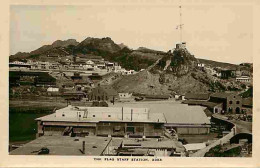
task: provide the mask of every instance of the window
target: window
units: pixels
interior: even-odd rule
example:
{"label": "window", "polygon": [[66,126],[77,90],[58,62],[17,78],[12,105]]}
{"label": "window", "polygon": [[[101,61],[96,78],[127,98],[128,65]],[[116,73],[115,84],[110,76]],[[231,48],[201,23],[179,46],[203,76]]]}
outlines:
{"label": "window", "polygon": [[230,101],[229,100],[229,104],[232,104],[234,102]]}
{"label": "window", "polygon": [[95,115],[92,116],[95,117]]}
{"label": "window", "polygon": [[62,114],[62,117],[66,116],[64,115],[66,114]]}
{"label": "window", "polygon": [[240,102],[241,101],[236,101],[236,104],[239,104]]}
{"label": "window", "polygon": [[81,117],[81,115],[78,116]]}
{"label": "window", "polygon": [[111,117],[111,115],[108,115],[108,117]]}

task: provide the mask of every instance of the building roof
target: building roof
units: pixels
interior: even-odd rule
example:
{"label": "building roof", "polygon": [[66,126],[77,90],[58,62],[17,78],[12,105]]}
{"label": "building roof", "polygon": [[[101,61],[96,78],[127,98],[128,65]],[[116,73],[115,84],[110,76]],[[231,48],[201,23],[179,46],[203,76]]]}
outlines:
{"label": "building roof", "polygon": [[[174,125],[172,124],[179,125],[201,125],[210,124],[210,122],[203,110],[204,110],[205,107],[195,106],[190,106],[186,104],[179,104],[179,102],[169,101],[155,101],[151,102],[144,102],[134,103],[136,102],[122,103],[125,107],[147,107],[151,110],[149,114],[156,113],[160,113],[164,115],[166,120],[166,125]],[[117,103],[113,106],[121,106],[121,104]]]}
{"label": "building roof", "polygon": [[189,144],[183,145],[187,151],[199,150],[205,148],[206,146],[206,144],[204,143],[191,143],[193,144]]}
{"label": "building roof", "polygon": [[191,100],[185,100],[181,103],[185,104],[194,105],[200,105],[206,107],[213,108],[218,105],[222,103],[218,103],[206,101]]}
{"label": "building roof", "polygon": [[153,148],[151,149],[166,148],[170,149],[172,148],[176,149],[177,148],[183,148],[184,150],[182,143],[178,141],[169,140],[169,139],[159,141],[156,139],[151,139],[143,141],[142,140],[138,141],[135,139],[124,139],[122,144],[123,146],[121,147],[130,148]]}
{"label": "building roof", "polygon": [[70,87],[74,86],[74,83],[71,81],[62,81],[62,85],[65,86],[69,86]]}
{"label": "building roof", "polygon": [[243,106],[251,106],[252,108],[253,104],[253,98],[243,98],[242,103]]}
{"label": "building roof", "polygon": [[177,105],[175,107],[168,110],[164,111],[163,112],[165,116],[167,124],[185,124],[189,125],[200,124],[210,124],[210,122],[203,110],[203,108],[199,106],[178,105]]}
{"label": "building roof", "polygon": [[185,99],[189,99],[200,100],[208,100],[209,98],[209,94],[207,93],[186,93],[185,95]]}
{"label": "building roof", "polygon": [[167,99],[171,96],[169,95],[146,95],[143,97],[150,99]]}
{"label": "building roof", "polygon": [[[90,122],[94,123],[103,122],[131,122],[152,123],[165,123],[166,121],[164,115],[161,113],[149,113],[147,108],[138,108],[106,107],[83,107],[69,106],[58,110],[57,109],[55,113],[35,119],[35,120],[48,121],[54,121],[75,122]],[[79,112],[83,112],[82,113],[81,117],[77,116]],[[87,111],[87,117],[84,117],[84,112]],[[61,115],[61,113],[66,115],[63,118]],[[97,115],[94,117],[90,115],[94,115],[92,114]],[[111,118],[107,116],[111,114]],[[130,117],[131,112],[132,113],[132,117]]]}
{"label": "building roof", "polygon": [[217,92],[219,93],[214,93],[209,96],[211,97],[224,98],[225,99],[230,96],[233,95],[237,95],[234,93],[230,93],[232,92],[228,93],[230,92]]}
{"label": "building roof", "polygon": [[67,91],[62,94],[64,95],[86,95],[86,93],[81,91]]}
{"label": "building roof", "polygon": [[[49,150],[49,155],[69,155],[96,156],[100,156],[110,141],[111,138],[105,137],[90,136],[86,137],[79,137],[59,136],[42,136],[10,152],[11,155],[37,155],[37,153],[32,153],[33,151],[37,151],[39,150],[43,147],[47,147]],[[85,154],[82,154],[79,149],[82,149],[82,142],[85,141]],[[75,139],[79,139],[76,142]]]}

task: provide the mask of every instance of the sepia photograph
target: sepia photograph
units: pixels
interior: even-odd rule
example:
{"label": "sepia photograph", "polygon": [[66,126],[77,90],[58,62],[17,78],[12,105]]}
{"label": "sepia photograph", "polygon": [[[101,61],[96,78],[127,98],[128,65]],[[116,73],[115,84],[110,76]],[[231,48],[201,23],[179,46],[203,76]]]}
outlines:
{"label": "sepia photograph", "polygon": [[94,157],[94,161],[136,161],[159,162],[169,158],[225,157],[232,158],[253,158],[253,125],[254,121],[253,102],[253,32],[254,14],[253,1],[210,1],[204,0],[198,1],[174,0],[172,1],[155,1],[158,3],[143,3],[139,0],[134,3],[87,3],[82,5],[66,4],[10,4],[9,9],[9,28],[8,89],[9,103],[8,120],[8,155],[13,157],[38,155],[45,156]]}

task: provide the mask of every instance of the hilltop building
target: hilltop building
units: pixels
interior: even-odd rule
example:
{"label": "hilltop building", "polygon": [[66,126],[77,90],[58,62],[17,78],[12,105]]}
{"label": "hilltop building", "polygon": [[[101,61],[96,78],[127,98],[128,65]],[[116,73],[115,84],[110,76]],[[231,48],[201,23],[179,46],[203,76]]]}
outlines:
{"label": "hilltop building", "polygon": [[184,42],[176,44],[176,49],[185,49],[186,47],[186,42]]}

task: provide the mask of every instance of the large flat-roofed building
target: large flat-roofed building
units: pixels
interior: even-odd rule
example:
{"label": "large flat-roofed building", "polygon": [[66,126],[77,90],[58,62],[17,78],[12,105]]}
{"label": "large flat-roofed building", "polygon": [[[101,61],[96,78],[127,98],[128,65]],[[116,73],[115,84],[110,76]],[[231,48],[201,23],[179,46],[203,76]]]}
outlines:
{"label": "large flat-roofed building", "polygon": [[158,137],[163,136],[164,125],[165,121],[164,115],[161,113],[150,113],[148,108],[137,108],[115,107],[77,107],[69,106],[62,109],[56,111],[55,113],[36,119],[38,122],[38,135],[61,135],[72,134],[76,136],[96,135],[101,136],[136,137]]}

